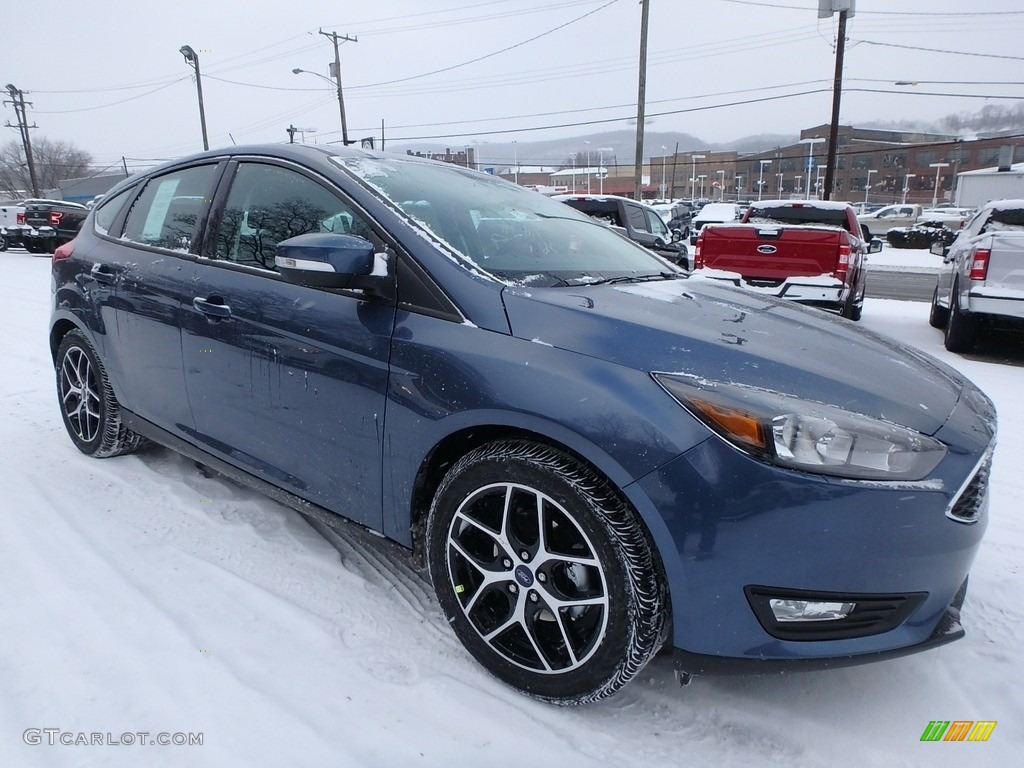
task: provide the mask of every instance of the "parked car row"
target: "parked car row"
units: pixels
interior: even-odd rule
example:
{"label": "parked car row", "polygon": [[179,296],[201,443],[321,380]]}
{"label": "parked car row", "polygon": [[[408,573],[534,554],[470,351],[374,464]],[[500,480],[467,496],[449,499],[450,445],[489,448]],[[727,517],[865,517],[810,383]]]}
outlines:
{"label": "parked car row", "polygon": [[60,414],[73,445],[97,459],[133,452],[147,440],[175,449],[332,526],[347,518],[397,542],[427,571],[451,628],[471,655],[500,680],[532,697],[562,705],[596,701],[624,687],[668,643],[682,674],[843,666],[934,648],[963,636],[960,617],[969,571],[986,526],[989,465],[996,427],[992,403],[951,368],[815,309],[699,279],[570,207],[490,175],[418,158],[323,145],[271,145],[216,150],[172,162],[118,184],[91,212],[76,238],[53,253],[50,340]]}
{"label": "parked car row", "polygon": [[89,210],[86,206],[68,201],[41,199],[28,199],[16,204],[0,206],[0,214],[3,218],[0,224],[0,250],[6,250],[11,247],[21,247],[34,254],[51,253],[76,235]]}

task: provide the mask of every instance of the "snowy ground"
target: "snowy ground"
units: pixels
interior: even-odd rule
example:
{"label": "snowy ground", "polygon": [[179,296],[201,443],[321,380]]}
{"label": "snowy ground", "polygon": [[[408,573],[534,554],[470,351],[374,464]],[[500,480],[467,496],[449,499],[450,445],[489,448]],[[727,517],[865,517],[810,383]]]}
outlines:
{"label": "snowy ground", "polygon": [[[426,585],[394,558],[354,537],[333,547],[293,511],[221,479],[204,477],[192,463],[164,450],[102,461],[85,458],[72,447],[58,416],[46,339],[49,260],[14,251],[0,254],[5,373],[0,379],[3,508],[0,524],[0,766],[515,766],[825,766],[1019,765],[1024,741],[1024,697],[1020,692],[1024,638],[1024,519],[1024,402],[1020,397],[1024,353],[1015,352],[1005,365],[948,354],[927,322],[927,304],[868,299],[862,323],[947,360],[981,385],[1000,408],[1000,440],[992,476],[991,521],[963,612],[968,637],[936,651],[865,667],[762,678],[698,678],[685,690],[676,686],[668,659],[660,658],[616,698],[587,708],[561,710],[525,699],[490,678],[457,644]],[[930,720],[998,720],[986,743],[922,743],[919,739]],[[148,731],[138,744],[56,745],[24,743],[25,729],[51,729],[125,743]],[[202,733],[203,746],[149,745],[161,733]]]}

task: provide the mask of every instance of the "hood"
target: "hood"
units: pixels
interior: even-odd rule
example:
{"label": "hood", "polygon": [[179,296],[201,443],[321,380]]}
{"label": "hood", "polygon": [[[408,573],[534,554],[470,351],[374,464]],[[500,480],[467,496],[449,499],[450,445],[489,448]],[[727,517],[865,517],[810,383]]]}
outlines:
{"label": "hood", "polygon": [[679,372],[723,382],[744,384],[764,388],[893,422],[932,436],[946,421],[960,397],[962,382],[951,370],[931,357],[835,316],[789,302],[762,297],[710,281],[691,279],[632,284],[532,289],[508,287],[503,294],[512,334],[645,372]]}

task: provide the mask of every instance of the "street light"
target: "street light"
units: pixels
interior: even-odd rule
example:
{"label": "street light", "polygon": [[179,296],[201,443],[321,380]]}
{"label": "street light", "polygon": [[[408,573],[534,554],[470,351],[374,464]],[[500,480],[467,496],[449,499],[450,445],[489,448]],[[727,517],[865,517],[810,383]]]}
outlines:
{"label": "street light", "polygon": [[700,195],[701,199],[704,199],[705,187],[704,183],[707,176],[706,174],[702,174],[698,176],[700,183]]}
{"label": "street light", "polygon": [[907,194],[909,190],[909,179],[916,177],[916,174],[910,173],[905,174],[905,180],[902,192],[902,196],[901,205],[906,203]]}
{"label": "street light", "polygon": [[[344,147],[349,145],[348,137],[347,124],[342,93],[339,85],[337,95],[339,99],[342,134],[342,140]],[[293,74],[311,74],[325,81],[335,90],[335,81],[328,77],[315,72],[298,68],[292,68]]]}
{"label": "street light", "polygon": [[938,187],[939,185],[941,169],[950,165],[948,162],[938,162],[929,164],[929,167],[936,168],[935,184],[934,188],[932,205],[933,209],[937,204]]}
{"label": "street light", "polygon": [[795,192],[798,196],[801,193],[802,187],[803,176],[801,175],[794,176],[795,184]]}
{"label": "street light", "polygon": [[760,201],[762,198],[762,191],[764,182],[763,179],[764,169],[766,165],[770,165],[772,161],[768,159],[761,159],[759,162],[760,164],[758,186],[758,200]]}
{"label": "street light", "polygon": [[725,176],[726,172],[723,168],[715,172],[721,176],[719,184],[720,196],[720,200],[724,201],[725,193]]}
{"label": "street light", "polygon": [[780,200],[783,194],[784,188],[783,180],[784,176],[783,172],[779,172],[775,175],[777,176],[777,181],[778,193]]}
{"label": "street light", "polygon": [[590,141],[583,141],[587,148],[587,194],[591,194],[591,162]]}
{"label": "street light", "polygon": [[696,161],[705,159],[707,157],[702,154],[691,154],[692,167],[690,180],[691,184],[691,201],[696,199],[695,189],[696,179]]}
{"label": "street light", "polygon": [[199,56],[191,46],[187,45],[182,45],[179,50],[186,62],[193,68],[195,73],[201,126],[204,150],[208,150],[209,146],[206,122],[199,61]]}
{"label": "street light", "polygon": [[604,179],[603,154],[606,152],[614,152],[614,148],[608,147],[598,147],[599,155],[599,164],[598,168],[599,184],[599,193],[603,195],[603,183]]}
{"label": "street light", "polygon": [[736,201],[738,202],[740,198],[740,193],[742,189],[743,174],[736,174],[734,179],[735,183],[736,195]]}
{"label": "street light", "polygon": [[662,167],[661,198],[666,199],[666,157],[667,147],[663,144],[661,147],[663,163],[662,161]]}
{"label": "street light", "polygon": [[875,169],[867,170],[867,179],[865,187],[865,196],[864,201],[866,205],[868,202],[868,198],[869,192],[871,188],[871,175],[878,172]]}
{"label": "street light", "polygon": [[813,137],[811,138],[803,139],[798,142],[808,144],[808,155],[806,171],[807,187],[806,197],[810,199],[811,175],[811,171],[813,164],[813,149],[815,144],[824,142],[826,138],[820,137]]}
{"label": "street light", "polygon": [[577,153],[572,151],[569,155],[572,163],[572,190],[574,194],[576,191],[576,163]]}
{"label": "street light", "polygon": [[517,185],[519,182],[519,169],[517,151],[517,141],[513,139],[514,163],[515,167],[514,174],[514,180]]}

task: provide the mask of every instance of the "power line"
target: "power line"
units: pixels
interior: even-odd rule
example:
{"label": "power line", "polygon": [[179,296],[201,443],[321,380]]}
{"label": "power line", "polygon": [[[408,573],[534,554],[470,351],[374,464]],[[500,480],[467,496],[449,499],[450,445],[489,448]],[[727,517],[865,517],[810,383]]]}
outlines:
{"label": "power line", "polygon": [[603,5],[578,17],[532,37],[501,49],[463,62],[420,74],[397,79],[359,86],[351,86],[350,91],[359,88],[368,88],[404,82],[460,68],[498,55],[515,49],[546,36],[582,20],[618,2],[620,0],[611,0]]}
{"label": "power line", "polygon": [[[924,16],[928,17],[941,16],[951,16],[969,18],[988,16],[1024,15],[1024,11],[1009,11],[987,12],[980,11],[948,12],[939,12],[870,11],[861,9],[857,11],[857,15],[896,16]],[[749,0],[720,0],[720,2],[751,6],[763,7],[775,9],[796,10],[806,12],[814,9],[803,6],[787,5]]]}
{"label": "power line", "polygon": [[929,52],[965,56],[1020,61],[1024,61],[1024,57],[970,52],[945,50],[926,47],[912,46],[907,45],[866,40],[855,40],[851,39],[850,42],[854,42],[871,45]]}

